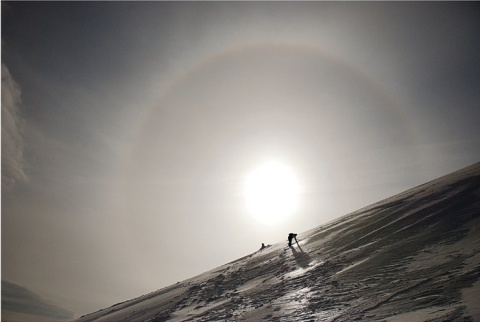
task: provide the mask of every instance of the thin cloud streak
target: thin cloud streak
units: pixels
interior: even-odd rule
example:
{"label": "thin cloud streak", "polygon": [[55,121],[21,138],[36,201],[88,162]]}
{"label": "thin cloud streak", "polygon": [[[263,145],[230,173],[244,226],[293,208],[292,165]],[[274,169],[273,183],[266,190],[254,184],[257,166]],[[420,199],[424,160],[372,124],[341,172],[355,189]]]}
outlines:
{"label": "thin cloud streak", "polygon": [[1,71],[2,75],[1,103],[2,137],[2,189],[9,190],[13,185],[19,181],[26,180],[27,176],[25,172],[24,149],[24,135],[25,121],[21,115],[21,89],[19,85],[12,77],[6,65],[2,63]]}

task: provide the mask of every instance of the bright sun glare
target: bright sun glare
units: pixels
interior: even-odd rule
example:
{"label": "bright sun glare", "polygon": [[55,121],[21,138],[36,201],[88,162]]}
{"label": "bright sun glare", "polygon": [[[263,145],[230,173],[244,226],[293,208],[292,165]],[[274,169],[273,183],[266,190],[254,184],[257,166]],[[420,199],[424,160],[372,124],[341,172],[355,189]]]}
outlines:
{"label": "bright sun glare", "polygon": [[275,161],[270,161],[252,171],[248,176],[245,183],[245,193],[247,208],[252,215],[260,222],[268,224],[274,224],[281,221],[293,213],[297,209],[300,189],[299,182],[294,172],[287,166]]}

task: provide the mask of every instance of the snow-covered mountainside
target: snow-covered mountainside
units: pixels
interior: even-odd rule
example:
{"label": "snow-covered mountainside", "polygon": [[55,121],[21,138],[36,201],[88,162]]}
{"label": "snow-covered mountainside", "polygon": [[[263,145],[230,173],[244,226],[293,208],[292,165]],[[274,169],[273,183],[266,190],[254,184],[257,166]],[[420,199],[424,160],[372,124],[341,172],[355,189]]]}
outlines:
{"label": "snow-covered mountainside", "polygon": [[357,211],[327,224],[298,235],[299,243],[290,247],[283,241],[200,275],[143,296],[82,317],[78,321],[288,321],[342,321],[365,320],[410,321],[480,320],[480,162],[469,167],[407,191]]}

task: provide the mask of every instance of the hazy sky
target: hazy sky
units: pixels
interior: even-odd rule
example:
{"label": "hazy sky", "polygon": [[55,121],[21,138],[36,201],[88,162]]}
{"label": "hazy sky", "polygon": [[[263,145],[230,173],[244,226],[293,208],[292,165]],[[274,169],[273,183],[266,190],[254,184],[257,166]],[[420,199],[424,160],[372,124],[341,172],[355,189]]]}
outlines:
{"label": "hazy sky", "polygon": [[[257,250],[261,243],[285,242],[289,231],[299,233],[372,203],[480,160],[480,5],[475,2],[367,2],[38,2],[2,3],[2,278],[14,297],[15,290],[38,295],[33,297],[59,307],[52,317],[67,317],[69,311],[77,316],[138,296],[193,276]],[[247,174],[271,159],[288,165],[297,175],[302,188],[296,213],[276,225],[259,224],[247,211],[243,188]]]}

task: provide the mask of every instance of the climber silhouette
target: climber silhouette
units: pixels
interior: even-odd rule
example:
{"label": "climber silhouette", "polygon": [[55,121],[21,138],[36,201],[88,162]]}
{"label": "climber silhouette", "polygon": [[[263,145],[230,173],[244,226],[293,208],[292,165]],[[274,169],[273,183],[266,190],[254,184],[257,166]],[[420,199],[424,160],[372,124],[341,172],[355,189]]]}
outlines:
{"label": "climber silhouette", "polygon": [[297,237],[296,239],[297,234],[293,233],[289,233],[288,238],[288,246],[291,246],[292,244],[292,240],[295,239],[295,241],[298,245]]}

